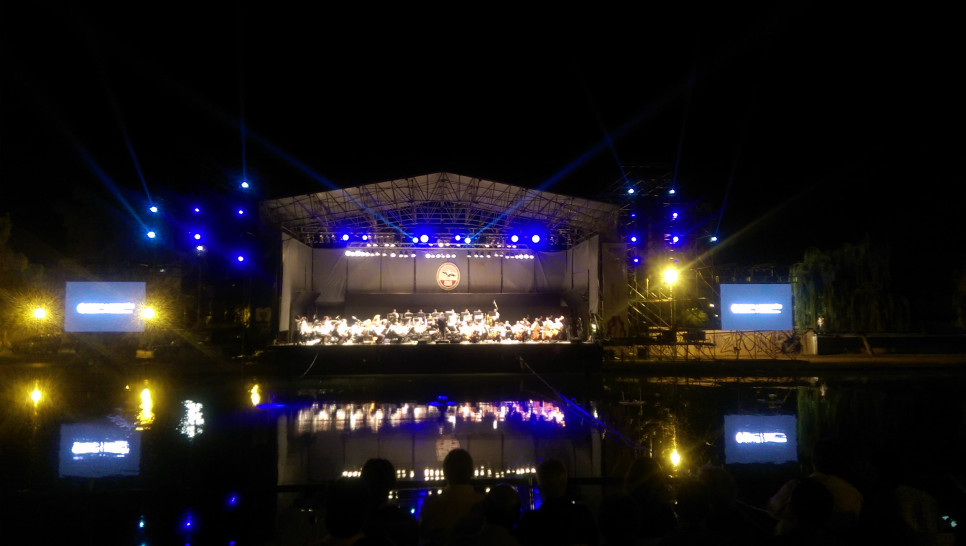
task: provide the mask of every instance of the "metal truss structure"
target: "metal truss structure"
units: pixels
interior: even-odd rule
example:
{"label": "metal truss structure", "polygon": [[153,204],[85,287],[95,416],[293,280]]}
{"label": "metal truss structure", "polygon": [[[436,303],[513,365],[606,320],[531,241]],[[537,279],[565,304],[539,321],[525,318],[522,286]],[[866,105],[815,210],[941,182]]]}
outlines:
{"label": "metal truss structure", "polygon": [[265,201],[259,206],[262,224],[280,227],[282,231],[310,245],[338,243],[343,234],[350,235],[351,241],[358,242],[359,238],[375,244],[405,244],[421,229],[431,230],[437,241],[449,241],[458,235],[462,238],[470,236],[475,243],[507,244],[512,234],[537,225],[552,246],[568,248],[594,234],[617,231],[619,205],[536,190],[445,172],[441,172],[353,187]]}

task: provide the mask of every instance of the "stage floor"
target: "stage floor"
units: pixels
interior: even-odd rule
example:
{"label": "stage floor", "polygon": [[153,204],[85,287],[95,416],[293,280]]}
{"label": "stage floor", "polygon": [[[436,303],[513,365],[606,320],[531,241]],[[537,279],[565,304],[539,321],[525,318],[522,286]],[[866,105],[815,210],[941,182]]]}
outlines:
{"label": "stage floor", "polygon": [[603,354],[601,345],[581,342],[558,341],[552,342],[496,343],[461,343],[455,344],[435,343],[315,345],[276,345],[266,350],[254,364],[259,371],[292,378],[319,377],[338,375],[399,374],[479,374],[586,373],[599,371]]}

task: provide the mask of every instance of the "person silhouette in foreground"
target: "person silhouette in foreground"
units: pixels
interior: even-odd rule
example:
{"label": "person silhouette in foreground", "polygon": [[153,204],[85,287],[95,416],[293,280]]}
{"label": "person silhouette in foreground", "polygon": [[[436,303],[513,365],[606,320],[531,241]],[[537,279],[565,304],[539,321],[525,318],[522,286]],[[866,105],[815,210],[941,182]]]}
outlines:
{"label": "person silhouette in foreground", "polygon": [[521,543],[527,546],[596,545],[598,541],[597,523],[594,514],[585,504],[576,502],[568,493],[568,470],[561,461],[556,459],[547,459],[538,466],[536,476],[542,503],[537,509],[524,512],[517,527],[516,536]]}
{"label": "person silhouette in foreground", "polygon": [[809,476],[796,482],[780,521],[775,530],[775,535],[762,543],[767,546],[803,545],[828,546],[843,546],[857,543],[842,537],[834,522],[834,496],[819,479]]}
{"label": "person silhouette in foreground", "polygon": [[365,536],[371,538],[385,538],[396,546],[418,546],[418,523],[415,517],[404,509],[389,501],[390,491],[395,487],[396,479],[395,467],[386,459],[374,458],[368,460],[364,465],[361,472],[361,479],[367,488],[368,504],[363,529]]}
{"label": "person silhouette in foreground", "polygon": [[367,505],[367,492],[363,483],[358,479],[340,478],[333,483],[327,494],[325,508],[324,522],[327,533],[326,537],[319,544],[323,546],[345,546],[354,544],[363,537],[363,526]]}
{"label": "person silhouette in foreground", "polygon": [[475,533],[483,524],[482,511],[475,509],[485,496],[477,492],[471,482],[474,468],[471,454],[464,449],[457,448],[450,451],[446,456],[443,463],[444,477],[447,483],[440,494],[428,496],[422,506],[418,519],[419,523],[420,543],[427,546],[443,545],[455,536]]}
{"label": "person silhouette in foreground", "polygon": [[[826,524],[829,531],[839,536],[849,536],[856,531],[863,508],[864,498],[860,491],[841,476],[848,474],[850,452],[844,444],[834,439],[821,439],[815,446],[813,461],[813,471],[807,475],[809,479],[825,487],[832,499],[832,508]],[[781,534],[783,526],[789,524],[786,515],[790,505],[792,494],[802,480],[789,480],[768,502],[768,513],[778,521],[776,532]]]}
{"label": "person silhouette in foreground", "polygon": [[625,490],[634,500],[637,504],[642,523],[641,536],[645,539],[656,539],[664,536],[675,530],[677,526],[677,522],[673,507],[671,490],[666,474],[657,461],[650,457],[640,457],[633,462],[625,477]]}
{"label": "person silhouette in foreground", "polygon": [[485,495],[483,501],[475,507],[474,511],[478,510],[483,513],[484,521],[482,525],[476,532],[467,534],[472,530],[466,529],[463,534],[458,534],[447,542],[447,546],[520,546],[520,542],[513,535],[515,527],[520,518],[522,503],[519,493],[511,484],[498,484],[490,489]]}

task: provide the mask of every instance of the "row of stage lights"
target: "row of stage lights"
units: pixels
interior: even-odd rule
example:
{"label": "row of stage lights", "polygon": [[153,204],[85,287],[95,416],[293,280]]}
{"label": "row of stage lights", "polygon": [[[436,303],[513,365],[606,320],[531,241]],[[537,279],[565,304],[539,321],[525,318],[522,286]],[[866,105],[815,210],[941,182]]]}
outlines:
{"label": "row of stage lights", "polygon": [[[637,234],[632,233],[625,236],[628,246],[629,260],[631,265],[635,266],[640,264],[642,260],[637,249],[637,245],[640,239]],[[671,233],[664,232],[662,238],[664,243],[668,249],[672,251],[683,243],[681,236]],[[680,213],[672,210],[667,218],[671,226],[675,225],[680,222]],[[714,244],[718,242],[718,236],[712,235],[707,238],[707,243]],[[627,189],[627,194],[631,196],[635,195],[635,190],[632,186]],[[629,215],[631,219],[636,219],[637,215],[636,211],[631,211]],[[675,190],[672,187],[667,193],[672,196],[676,194]]]}
{"label": "row of stage lights", "polygon": [[[413,252],[404,252],[369,250],[345,250],[345,256],[350,257],[378,257],[401,258],[414,258],[418,255]],[[519,259],[534,259],[535,255],[527,253],[525,254],[507,254],[500,252],[494,252],[480,253],[476,252],[471,254],[466,254],[466,258],[481,258],[485,259],[492,258]],[[428,259],[455,259],[459,255],[451,253],[425,253],[424,257]]]}
{"label": "row of stage lights", "polygon": [[[411,244],[418,245],[438,246],[442,247],[480,244],[478,240],[468,236],[456,235],[452,237],[451,241],[436,237],[432,237],[427,234],[410,237],[406,236],[406,241],[411,240]],[[332,234],[319,234],[320,242],[327,243],[349,243],[355,239],[361,240],[369,245],[377,246],[381,243],[371,243],[378,238],[367,234],[358,235],[346,233],[336,236]],[[506,238],[499,238],[500,242],[496,243],[488,242],[484,246],[516,248],[517,244],[524,244],[529,243],[538,244],[544,239],[538,234],[534,234],[528,237],[524,237],[514,234]],[[550,237],[551,244],[555,243],[555,237]],[[388,247],[394,244],[387,244]]]}
{"label": "row of stage lights", "polygon": [[[187,232],[188,241],[193,247],[194,252],[200,256],[205,255],[209,251],[209,247],[206,243],[207,237],[200,231],[192,229]],[[162,211],[159,205],[153,203],[148,206],[148,210],[152,217],[156,217],[159,219],[147,222],[156,226],[160,220],[160,216]],[[156,242],[162,240],[161,234],[159,229],[154,227],[149,227],[145,233],[145,237],[151,241]],[[248,209],[243,206],[239,206],[231,208],[231,215],[240,218],[245,218],[248,214]],[[236,252],[231,259],[240,264],[244,263],[247,259],[246,253]],[[190,216],[195,217],[200,217],[202,210],[201,206],[195,205],[190,208]],[[239,184],[239,188],[244,191],[251,189],[251,185],[248,181],[243,181]]]}

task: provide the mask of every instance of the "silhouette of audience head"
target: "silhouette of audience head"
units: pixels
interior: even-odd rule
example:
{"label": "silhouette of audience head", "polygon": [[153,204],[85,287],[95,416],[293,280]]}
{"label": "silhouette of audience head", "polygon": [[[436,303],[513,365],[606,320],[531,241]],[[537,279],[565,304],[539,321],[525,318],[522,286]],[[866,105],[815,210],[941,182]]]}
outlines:
{"label": "silhouette of audience head", "polygon": [[498,526],[511,530],[519,520],[521,515],[522,503],[520,495],[512,485],[506,484],[498,484],[490,489],[483,499],[483,510],[487,524]]}
{"label": "silhouette of audience head", "polygon": [[628,492],[637,495],[644,494],[650,496],[665,497],[667,493],[667,483],[663,473],[662,469],[657,461],[650,457],[640,457],[635,460],[625,475],[625,487]]}
{"label": "silhouette of audience head", "polygon": [[335,538],[344,539],[352,537],[362,532],[367,506],[368,495],[364,484],[360,480],[345,478],[340,478],[334,482],[328,493],[326,504],[324,522],[329,533]]}
{"label": "silhouette of audience head", "polygon": [[826,526],[833,512],[834,501],[831,493],[820,481],[814,478],[805,478],[798,483],[792,492],[786,517],[785,534],[795,534],[812,533],[823,530]]}
{"label": "silhouette of audience head", "polygon": [[737,498],[737,485],[735,480],[731,473],[721,466],[710,464],[705,464],[699,470],[697,474],[697,479],[705,488],[709,496],[709,501],[713,507],[725,507],[731,504]]}
{"label": "silhouette of audience head", "polygon": [[544,500],[560,498],[566,494],[568,483],[568,475],[566,467],[560,460],[554,459],[547,459],[540,463],[537,469],[536,476],[541,496]]}
{"label": "silhouette of audience head", "polygon": [[457,448],[450,451],[443,460],[443,470],[445,478],[449,484],[469,484],[473,475],[473,460],[469,452],[461,448]]}
{"label": "silhouette of audience head", "polygon": [[361,479],[366,485],[370,498],[370,504],[376,505],[386,501],[389,493],[395,486],[396,480],[395,469],[391,462],[385,459],[377,458],[373,458],[368,460],[364,465],[361,472]]}

